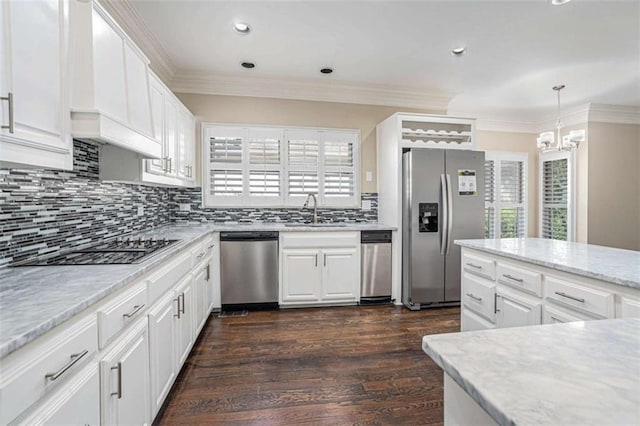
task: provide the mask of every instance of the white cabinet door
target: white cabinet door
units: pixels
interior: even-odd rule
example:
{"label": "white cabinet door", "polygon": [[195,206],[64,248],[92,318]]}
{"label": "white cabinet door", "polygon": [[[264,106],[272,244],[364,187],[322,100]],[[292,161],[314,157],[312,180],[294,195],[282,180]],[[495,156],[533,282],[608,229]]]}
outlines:
{"label": "white cabinet door", "polygon": [[211,258],[209,264],[209,275],[210,297],[211,309],[221,310],[221,294],[220,271],[220,250],[219,243],[216,241],[211,249]]}
{"label": "white cabinet door", "polygon": [[134,129],[146,135],[153,137],[150,104],[148,73],[147,64],[144,59],[139,56],[129,44],[125,42],[124,48],[125,64],[125,70],[129,118],[128,123]]}
{"label": "white cabinet door", "polygon": [[585,321],[594,320],[595,318],[586,315],[575,311],[565,310],[561,308],[557,308],[553,306],[547,304],[543,306],[542,313],[543,324],[565,323],[568,322]]}
{"label": "white cabinet door", "polygon": [[503,292],[498,288],[496,298],[496,327],[499,328],[524,326],[541,324],[541,302],[527,299],[529,298],[516,296]]}
{"label": "white cabinet door", "polygon": [[149,349],[147,322],[146,316],[138,322],[116,345],[100,362],[102,389],[101,393],[103,416],[103,423],[111,425],[142,425],[150,423]]}
{"label": "white cabinet door", "polygon": [[632,299],[621,295],[620,304],[620,308],[619,313],[616,317],[623,318],[640,318],[640,300]]}
{"label": "white cabinet door", "polygon": [[205,312],[209,304],[208,299],[209,298],[207,289],[206,274],[206,266],[195,273],[194,284],[195,290],[194,294],[195,298],[194,302],[195,318],[194,322],[196,331],[200,330],[206,319]]}
{"label": "white cabinet door", "polygon": [[178,112],[177,133],[176,139],[177,143],[176,150],[177,161],[176,159],[177,167],[177,173],[179,178],[186,179],[190,177],[189,169],[190,165],[189,161],[190,161],[188,150],[188,136],[190,121],[190,116],[186,110],[179,108]]}
{"label": "white cabinet door", "polygon": [[100,386],[98,365],[94,363],[79,373],[69,382],[56,391],[44,404],[33,410],[27,418],[18,420],[17,424],[30,425],[42,424],[53,425],[85,425],[96,426],[100,425]]}
{"label": "white cabinet door", "polygon": [[321,297],[323,301],[328,300],[335,300],[354,301],[358,299],[359,277],[359,272],[360,268],[358,255],[358,251],[354,248],[345,248],[343,249],[323,249],[321,253],[322,255],[322,292]]}
{"label": "white cabinet door", "polygon": [[164,87],[153,73],[149,72],[150,96],[151,113],[153,126],[153,138],[163,146],[162,153],[163,158],[146,160],[146,171],[150,173],[159,174],[164,174],[166,150],[164,129],[165,125],[165,105],[166,93]]}
{"label": "white cabinet door", "polygon": [[194,303],[193,278],[190,274],[178,287],[176,291],[176,296],[180,301],[180,310],[177,332],[178,341],[177,348],[177,355],[178,365],[183,365],[188,356],[193,343],[194,331]]}
{"label": "white cabinet door", "polygon": [[162,405],[174,381],[177,371],[176,367],[177,363],[175,358],[176,336],[178,300],[171,291],[167,296],[160,301],[149,313],[150,372],[151,392],[151,417],[155,416]]}
{"label": "white cabinet door", "polygon": [[177,176],[177,150],[178,128],[178,108],[174,101],[168,97],[166,97],[165,106],[165,157],[167,162],[166,171],[167,175]]}
{"label": "white cabinet door", "polygon": [[11,0],[0,2],[0,96],[7,99],[11,93],[11,102],[5,99],[0,102],[0,123],[11,128],[0,128],[0,162],[24,164],[33,166],[72,169],[72,142],[70,130],[69,49],[69,2],[62,0],[43,0],[33,1]]}
{"label": "white cabinet door", "polygon": [[282,302],[311,302],[320,300],[321,290],[321,274],[319,270],[320,251],[316,249],[284,249],[282,253]]}

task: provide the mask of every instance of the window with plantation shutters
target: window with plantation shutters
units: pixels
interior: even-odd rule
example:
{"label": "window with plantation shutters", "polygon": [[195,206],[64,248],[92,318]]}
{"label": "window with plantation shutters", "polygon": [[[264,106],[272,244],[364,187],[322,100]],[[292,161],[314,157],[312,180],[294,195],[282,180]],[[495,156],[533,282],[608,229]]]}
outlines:
{"label": "window with plantation shutters", "polygon": [[359,190],[358,151],[359,139],[357,131],[342,131],[326,129],[304,129],[269,127],[230,127],[204,124],[203,128],[204,152],[209,154],[203,157],[207,177],[203,183],[203,202],[206,207],[235,206],[301,207],[308,194],[315,194],[319,205],[325,207],[359,207]]}
{"label": "window with plantation shutters", "polygon": [[527,233],[527,154],[503,152],[487,152],[485,161],[485,238],[519,238],[526,237]]}
{"label": "window with plantation shutters", "polygon": [[540,162],[540,234],[542,238],[572,241],[574,234],[572,188],[573,181],[572,176],[572,154],[569,152],[541,153]]}

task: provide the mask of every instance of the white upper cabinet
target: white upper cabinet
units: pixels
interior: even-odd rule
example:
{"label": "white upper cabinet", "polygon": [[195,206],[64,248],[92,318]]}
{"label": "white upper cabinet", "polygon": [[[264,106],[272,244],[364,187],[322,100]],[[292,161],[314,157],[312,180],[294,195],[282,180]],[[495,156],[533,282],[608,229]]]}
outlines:
{"label": "white upper cabinet", "polygon": [[98,140],[137,152],[148,158],[159,158],[162,154],[162,146],[155,136],[150,94],[148,60],[137,47],[96,1],[71,0],[74,7],[74,22],[76,30],[73,39],[73,81],[71,105],[71,132],[75,138]]}
{"label": "white upper cabinet", "polygon": [[69,83],[70,19],[70,3],[64,0],[32,1],[11,0],[0,2],[0,90],[0,124],[0,167],[19,167],[23,166],[71,169],[73,148],[70,132],[69,107],[70,95]]}

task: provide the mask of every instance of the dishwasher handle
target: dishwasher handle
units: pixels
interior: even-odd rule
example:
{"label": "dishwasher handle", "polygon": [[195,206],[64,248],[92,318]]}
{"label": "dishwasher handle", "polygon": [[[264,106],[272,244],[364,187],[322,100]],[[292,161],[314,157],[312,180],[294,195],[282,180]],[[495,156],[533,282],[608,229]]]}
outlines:
{"label": "dishwasher handle", "polygon": [[243,231],[237,232],[220,232],[220,241],[265,241],[278,240],[279,234],[277,231]]}

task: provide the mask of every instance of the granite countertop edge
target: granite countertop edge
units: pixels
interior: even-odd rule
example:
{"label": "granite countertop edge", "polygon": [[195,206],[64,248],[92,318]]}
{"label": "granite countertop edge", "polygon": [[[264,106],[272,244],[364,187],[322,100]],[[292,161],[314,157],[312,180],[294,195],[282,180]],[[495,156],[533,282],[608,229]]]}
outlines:
{"label": "granite countertop edge", "polygon": [[460,246],[501,256],[558,270],[586,277],[608,282],[614,284],[632,288],[640,289],[640,281],[636,281],[612,275],[603,274],[590,270],[569,266],[565,264],[534,258],[525,255],[490,247],[482,246],[472,243],[479,240],[455,240],[454,243]]}
{"label": "granite countertop edge", "polygon": [[[114,282],[107,284],[98,290],[94,291],[86,297],[43,321],[36,322],[26,330],[17,334],[0,338],[0,360],[19,349],[112,294],[122,289],[150,271],[158,267],[167,259],[177,252],[203,239],[208,235],[215,232],[254,231],[303,232],[311,231],[318,232],[377,230],[396,230],[397,228],[377,223],[347,223],[342,226],[329,226],[315,227],[302,224],[298,226],[287,226],[277,223],[246,224],[212,224],[197,222],[179,222],[145,231],[153,233],[160,232],[172,233],[184,230],[191,231],[195,233],[181,242],[154,256],[147,261],[137,265],[136,269],[130,273],[116,278]],[[57,268],[53,266],[37,266],[35,267],[22,267],[18,269],[25,270],[29,268]],[[6,272],[11,270],[2,267]],[[2,326],[2,320],[0,316],[0,326]],[[18,267],[10,269],[17,271]],[[80,268],[85,266],[76,266]]]}
{"label": "granite countertop edge", "polygon": [[516,425],[515,421],[509,417],[501,410],[488,398],[471,383],[465,380],[460,373],[447,358],[443,356],[429,345],[429,336],[424,336],[422,344],[423,351],[471,397],[479,405],[500,425]]}

